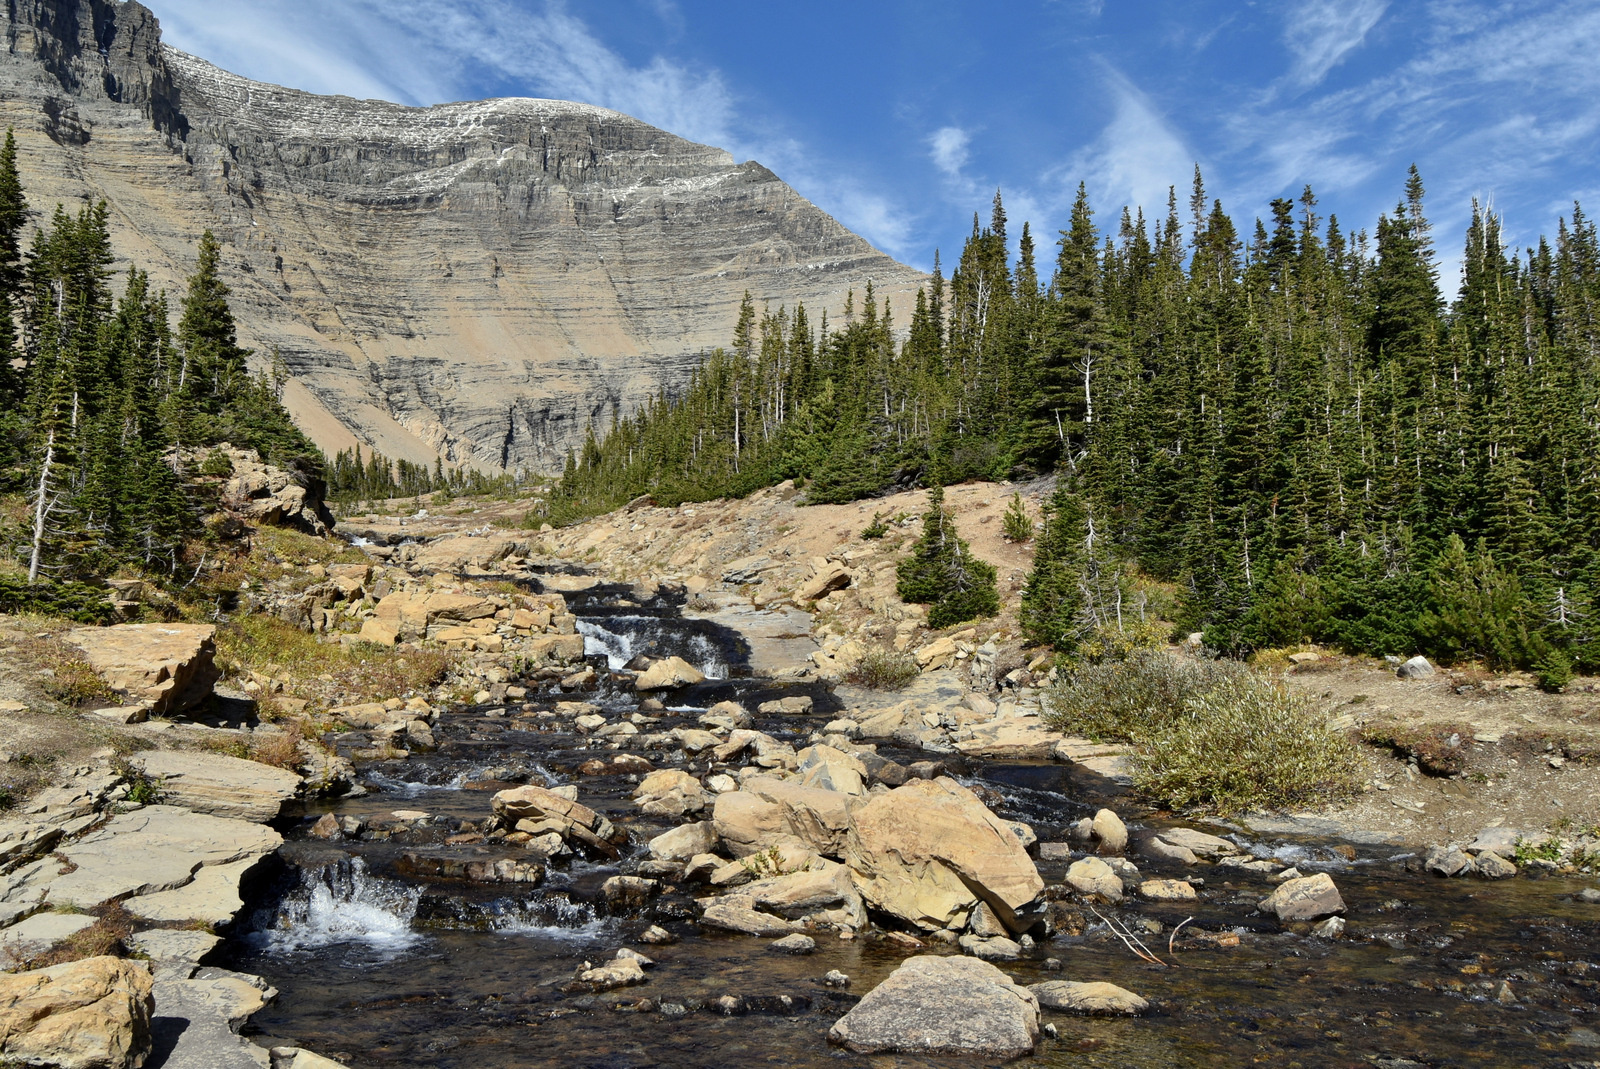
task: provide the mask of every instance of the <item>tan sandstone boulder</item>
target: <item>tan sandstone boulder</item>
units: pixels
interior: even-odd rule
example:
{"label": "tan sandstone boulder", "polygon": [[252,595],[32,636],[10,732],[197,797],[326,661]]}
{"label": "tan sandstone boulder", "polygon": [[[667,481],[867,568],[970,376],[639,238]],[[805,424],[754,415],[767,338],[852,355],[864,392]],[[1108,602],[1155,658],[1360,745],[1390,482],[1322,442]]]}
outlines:
{"label": "tan sandstone boulder", "polygon": [[162,623],[75,628],[67,634],[66,641],[81,649],[95,672],[130,704],[145,704],[153,715],[179,711],[204,701],[220,674],[215,665],[215,626],[208,624],[168,624]]}
{"label": "tan sandstone boulder", "polygon": [[670,688],[701,683],[706,678],[702,672],[680,657],[672,656],[655,661],[643,672],[639,674],[635,681],[635,689],[641,691]]}
{"label": "tan sandstone boulder", "polygon": [[845,857],[863,897],[875,907],[930,930],[960,922],[982,900],[1012,931],[1019,930],[1015,911],[1038,896],[1045,884],[1013,830],[995,815],[972,792],[947,776],[932,780],[918,780],[871,799],[855,813]]}
{"label": "tan sandstone boulder", "polygon": [[151,1050],[152,978],[144,964],[111,957],[97,957],[12,975],[0,975],[0,1063],[57,1067],[61,1069],[129,1069],[142,1065]]}

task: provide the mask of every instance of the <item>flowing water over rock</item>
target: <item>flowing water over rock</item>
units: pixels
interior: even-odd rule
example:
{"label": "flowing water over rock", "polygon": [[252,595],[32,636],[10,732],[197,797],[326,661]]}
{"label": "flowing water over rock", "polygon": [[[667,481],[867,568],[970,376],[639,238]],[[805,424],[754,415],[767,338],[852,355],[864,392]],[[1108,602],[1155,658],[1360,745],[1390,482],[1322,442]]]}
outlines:
{"label": "flowing water over rock", "polygon": [[[708,772],[706,757],[631,748],[628,736],[582,735],[552,707],[574,696],[548,692],[511,707],[468,707],[440,717],[437,752],[365,767],[370,793],[288,822],[282,870],[228,946],[228,966],[263,975],[283,993],[251,1025],[266,1036],[332,1054],[357,1067],[670,1066],[981,1065],[986,1059],[855,1056],[827,1045],[829,1026],[916,949],[873,928],[850,939],[819,931],[811,955],[774,954],[767,939],[711,933],[696,926],[698,886],[673,879],[645,905],[607,904],[606,879],[637,871],[649,839],[676,822],[642,815],[630,797],[638,773],[581,775],[579,765],[621,753],[647,753],[656,767]],[[1203,877],[1199,903],[1134,902],[1092,907],[1057,890],[1071,858],[1040,860],[1053,932],[1002,968],[1021,984],[1060,979],[1114,982],[1151,1000],[1142,1018],[1099,1019],[1045,1013],[1057,1030],[1028,1061],[1049,1066],[1590,1066],[1600,1061],[1600,907],[1574,900],[1581,882],[1556,879],[1490,882],[1432,879],[1392,848],[1363,846],[1352,860],[1338,843],[1283,839],[1251,844],[1255,855],[1334,876],[1350,909],[1346,937],[1324,940],[1257,913],[1272,872],[1160,862],[1130,854],[1145,877]],[[732,697],[753,711],[763,700],[804,694],[814,702],[810,714],[758,717],[757,728],[800,747],[839,710],[828,690],[751,676],[749,644],[708,620],[680,618],[671,599],[603,585],[568,593],[593,663],[617,670],[640,656],[681,656],[706,672],[707,682],[661,695],[664,709],[640,709],[640,696],[609,684],[585,696],[615,724],[644,711],[641,733],[689,726],[713,703]],[[543,874],[486,867],[518,851],[461,828],[483,826],[494,791],[519,783],[555,788],[577,784],[581,802],[632,833],[618,860],[559,859]],[[1065,842],[1070,825],[1103,805],[1109,784],[1062,764],[982,764],[880,746],[879,753],[903,763],[936,759],[1005,818],[1029,822],[1043,842]],[[644,983],[601,992],[573,982],[579,969],[608,961],[624,946],[653,958]],[[325,810],[367,824],[359,838],[325,843],[308,838],[310,823]],[[1104,923],[1114,919],[1174,968],[1141,962]],[[670,945],[645,941],[652,925],[672,933]],[[831,969],[853,978],[845,989],[823,983]]]}

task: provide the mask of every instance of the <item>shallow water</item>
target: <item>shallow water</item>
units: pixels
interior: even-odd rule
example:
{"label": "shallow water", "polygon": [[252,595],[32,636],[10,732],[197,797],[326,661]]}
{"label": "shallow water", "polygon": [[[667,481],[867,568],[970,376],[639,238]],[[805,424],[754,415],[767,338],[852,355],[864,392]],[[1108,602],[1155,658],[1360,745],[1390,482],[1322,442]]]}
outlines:
{"label": "shallow water", "polygon": [[[794,958],[767,951],[767,940],[702,934],[692,922],[692,887],[669,890],[644,911],[613,918],[597,900],[603,879],[631,866],[578,862],[557,870],[538,888],[405,878],[401,858],[408,851],[469,857],[503,855],[474,846],[446,847],[446,825],[403,841],[297,845],[280,877],[257,892],[254,912],[227,945],[227,965],[265,976],[282,994],[250,1024],[264,1036],[328,1053],[355,1067],[603,1067],[984,1065],[987,1059],[858,1057],[827,1045],[826,1030],[912,951],[870,935],[850,941],[819,934],[816,954]],[[1108,980],[1153,1001],[1151,1014],[1131,1021],[1045,1016],[1058,1029],[1029,1061],[1048,1066],[1584,1066],[1600,1063],[1600,909],[1572,900],[1582,883],[1568,880],[1445,881],[1407,871],[1405,859],[1366,847],[1353,864],[1316,842],[1276,839],[1258,845],[1306,871],[1331,870],[1350,909],[1346,937],[1332,942],[1286,931],[1253,911],[1270,886],[1265,875],[1202,865],[1203,898],[1188,908],[1132,903],[1102,913],[1123,925],[1158,922],[1163,932],[1141,937],[1170,968],[1142,963],[1087,909],[1082,934],[1049,939],[1005,970],[1025,984],[1050,979]],[[476,822],[489,814],[489,778],[508,775],[547,785],[573,781],[576,764],[607,751],[589,740],[471,709],[441,718],[440,753],[366,768],[371,795],[339,802],[333,811],[372,817],[407,808]],[[653,621],[631,633],[654,653],[718,659],[724,677],[676,695],[660,729],[683,723],[724,696],[755,702],[783,692],[744,674],[739,646],[703,621],[678,634],[671,603],[609,608],[623,593],[601,587],[575,599],[593,633],[622,634],[606,617],[617,612]],[[953,768],[1005,817],[1029,821],[1047,842],[1104,800],[1062,765],[1008,764]],[[583,962],[608,959],[628,945],[656,959],[646,984],[598,995],[563,990]],[[636,817],[627,776],[583,778],[583,801],[631,828],[637,845],[669,825]],[[829,717],[827,694],[813,689],[817,713],[759,725],[772,734],[802,739]],[[671,946],[642,946],[636,936],[654,922],[680,937]],[[1190,938],[1201,928],[1240,937],[1231,948]],[[854,978],[848,993],[820,983],[831,968]],[[600,694],[599,701],[616,711],[632,708],[632,694]],[[742,1000],[733,1016],[718,1013],[716,1001],[730,994]],[[289,838],[302,838],[314,812],[290,823]],[[1058,883],[1066,864],[1040,865],[1047,883]],[[596,661],[637,654],[601,644]],[[1137,858],[1146,876],[1181,874]],[[1169,949],[1169,932],[1194,914]],[[934,756],[881,750],[900,760]]]}

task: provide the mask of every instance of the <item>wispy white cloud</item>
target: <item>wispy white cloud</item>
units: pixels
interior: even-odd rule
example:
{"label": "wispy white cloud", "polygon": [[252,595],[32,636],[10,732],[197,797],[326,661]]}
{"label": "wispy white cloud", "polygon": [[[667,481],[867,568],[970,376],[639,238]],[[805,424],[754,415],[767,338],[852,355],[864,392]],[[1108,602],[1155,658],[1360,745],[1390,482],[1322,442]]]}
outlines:
{"label": "wispy white cloud", "polygon": [[1112,116],[1097,139],[1052,175],[1059,191],[1055,203],[1069,200],[1080,178],[1088,183],[1093,201],[1101,205],[1127,205],[1144,207],[1147,217],[1165,207],[1169,186],[1187,182],[1197,157],[1174,127],[1127,77],[1106,65],[1105,87],[1113,100]]}
{"label": "wispy white cloud", "polygon": [[1286,44],[1296,58],[1290,78],[1302,87],[1317,83],[1354,48],[1358,47],[1383,15],[1388,6],[1387,0],[1291,0],[1287,10],[1287,21],[1284,35]]}
{"label": "wispy white cloud", "polygon": [[928,137],[931,159],[940,171],[953,178],[960,177],[968,162],[971,135],[959,126],[944,126]]}

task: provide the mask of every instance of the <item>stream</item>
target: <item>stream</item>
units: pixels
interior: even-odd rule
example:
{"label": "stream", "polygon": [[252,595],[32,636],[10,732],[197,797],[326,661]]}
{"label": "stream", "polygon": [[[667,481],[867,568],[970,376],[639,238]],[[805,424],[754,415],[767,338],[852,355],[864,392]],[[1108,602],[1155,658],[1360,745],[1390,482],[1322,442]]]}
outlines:
{"label": "stream", "polygon": [[[914,950],[872,928],[849,940],[821,932],[810,956],[771,953],[766,939],[704,932],[694,923],[697,885],[670,886],[645,906],[610,912],[599,889],[608,876],[633,872],[669,819],[642,816],[629,796],[638,775],[580,776],[578,764],[617,752],[549,714],[556,702],[584,698],[616,721],[639,711],[641,698],[625,686],[574,696],[530,683],[527,701],[444,711],[435,728],[438,752],[363,766],[367,795],[314,805],[283,819],[283,865],[256,888],[219,964],[265,977],[281,994],[246,1026],[266,1043],[305,1046],[360,1068],[607,1067],[989,1065],[993,1059],[854,1055],[827,1044],[828,1027]],[[1573,900],[1581,880],[1442,880],[1416,872],[1416,858],[1361,845],[1352,860],[1324,841],[1235,839],[1258,855],[1333,875],[1349,907],[1346,937],[1332,941],[1286,931],[1254,909],[1271,888],[1267,873],[1132,858],[1146,877],[1197,875],[1206,881],[1198,905],[1126,902],[1100,912],[1134,929],[1170,968],[1140,962],[1090,909],[1063,900],[1063,929],[1001,967],[1022,984],[1058,979],[1111,981],[1149,998],[1153,1009],[1142,1018],[1079,1018],[1046,1012],[1056,1030],[1024,1064],[1083,1067],[1264,1066],[1600,1066],[1600,907]],[[658,730],[691,725],[712,704],[731,697],[753,711],[762,700],[804,694],[814,701],[809,715],[758,718],[757,728],[801,748],[841,707],[824,685],[784,683],[751,674],[748,642],[661,594],[640,606],[618,586],[565,594],[601,677],[641,656],[678,655],[702,668],[707,682],[665,694]],[[446,842],[464,822],[483,823],[493,792],[518,783],[579,784],[581,801],[632,833],[619,861],[560,860],[537,885],[438,878],[441,864],[516,856],[518,848],[492,842]],[[1066,841],[1068,825],[1109,802],[1136,828],[1167,824],[1065,765],[985,762],[878,747],[896,761],[936,760],[1005,818],[1029,822],[1042,842]],[[597,994],[568,987],[585,960],[598,965],[626,945],[655,959],[645,984]],[[327,811],[384,826],[406,809],[426,814],[389,837],[326,843],[308,836],[310,825]],[[706,773],[709,754],[691,760],[678,750],[645,753],[655,765]],[[1046,885],[1059,885],[1069,860],[1039,862]],[[652,924],[669,930],[676,942],[649,946],[638,938]],[[846,990],[822,983],[830,969],[852,978]],[[1195,918],[1168,947],[1171,930],[1192,914]]]}

